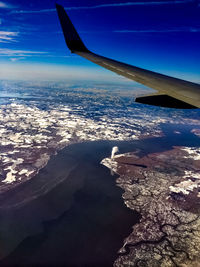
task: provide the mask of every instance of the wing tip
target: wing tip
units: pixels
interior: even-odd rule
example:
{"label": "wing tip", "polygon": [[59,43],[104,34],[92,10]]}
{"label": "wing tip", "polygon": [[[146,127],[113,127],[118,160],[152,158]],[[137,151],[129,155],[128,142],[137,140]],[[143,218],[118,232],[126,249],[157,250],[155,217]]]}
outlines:
{"label": "wing tip", "polygon": [[55,3],[58,15],[63,32],[65,39],[66,43],[68,47],[72,53],[81,52],[89,52],[89,51],[84,44],[76,30],[72,22],[66,12],[63,6],[59,4]]}
{"label": "wing tip", "polygon": [[62,8],[63,9],[65,8],[61,5],[55,2],[55,5],[57,9]]}

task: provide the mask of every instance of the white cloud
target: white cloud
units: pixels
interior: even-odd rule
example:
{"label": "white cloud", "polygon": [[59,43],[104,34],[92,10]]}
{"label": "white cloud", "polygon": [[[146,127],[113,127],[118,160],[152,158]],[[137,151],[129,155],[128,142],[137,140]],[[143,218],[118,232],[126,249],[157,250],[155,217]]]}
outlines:
{"label": "white cloud", "polygon": [[17,50],[4,48],[0,48],[0,56],[10,56],[8,57],[15,56],[13,57],[20,56],[20,57],[27,56],[38,55],[47,54],[47,52],[36,51],[22,50]]}
{"label": "white cloud", "polygon": [[26,58],[24,57],[17,57],[15,58],[11,58],[9,59],[13,62],[15,62]]}
{"label": "white cloud", "polygon": [[14,13],[26,14],[41,13],[45,13],[54,12],[57,10],[55,9],[44,9],[40,10],[18,10],[11,12]]}
{"label": "white cloud", "polygon": [[7,6],[5,3],[1,2],[0,3],[0,8],[6,8]]}
{"label": "white cloud", "polygon": [[196,28],[188,27],[189,28],[185,28],[169,29],[152,29],[136,30],[115,30],[112,32],[119,33],[164,33],[173,32],[171,33],[176,32],[200,32],[200,28]]}
{"label": "white cloud", "polygon": [[15,38],[17,35],[18,37],[18,32],[3,31],[0,31],[0,42],[7,42],[16,41]]}
{"label": "white cloud", "polygon": [[18,58],[10,58],[11,61],[14,62],[18,60]]}
{"label": "white cloud", "polygon": [[[117,7],[136,6],[147,6],[164,5],[168,5],[172,4],[172,5],[192,3],[195,3],[195,0],[174,0],[169,1],[156,1],[138,2],[129,2],[121,3],[103,4],[91,6],[85,6],[69,7],[65,7],[66,10],[79,10],[86,9],[86,10],[90,9],[94,9],[112,7]],[[14,12],[17,13],[22,13],[26,14],[33,13],[47,13],[56,11],[56,9],[44,9],[40,10],[19,10]]]}
{"label": "white cloud", "polygon": [[13,8],[13,6],[7,3],[0,1],[0,8]]}
{"label": "white cloud", "polygon": [[[172,1],[153,1],[137,2],[133,2],[117,3],[105,4],[97,5],[88,8],[97,8],[109,7],[113,7],[130,6],[138,6],[143,5],[141,6],[148,5],[163,5],[176,4],[180,4],[191,3],[195,1],[193,0],[176,0]],[[72,7],[71,9],[76,9],[76,7]],[[89,7],[79,7],[82,8],[87,8]]]}

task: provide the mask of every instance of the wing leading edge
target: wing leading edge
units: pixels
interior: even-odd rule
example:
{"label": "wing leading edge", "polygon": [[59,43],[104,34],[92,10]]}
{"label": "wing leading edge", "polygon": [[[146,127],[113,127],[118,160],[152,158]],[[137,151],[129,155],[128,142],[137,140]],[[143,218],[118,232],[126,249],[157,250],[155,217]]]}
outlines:
{"label": "wing leading edge", "polygon": [[120,75],[154,89],[158,91],[158,94],[154,95],[139,97],[134,101],[142,103],[159,106],[177,108],[200,108],[200,85],[195,83],[172,77],[137,67],[127,64],[95,54],[88,50],[82,41],[80,37],[64,9],[61,5],[56,4],[57,11],[58,15],[65,39],[67,45],[71,52],[83,57],[91,61],[96,64],[101,66]]}

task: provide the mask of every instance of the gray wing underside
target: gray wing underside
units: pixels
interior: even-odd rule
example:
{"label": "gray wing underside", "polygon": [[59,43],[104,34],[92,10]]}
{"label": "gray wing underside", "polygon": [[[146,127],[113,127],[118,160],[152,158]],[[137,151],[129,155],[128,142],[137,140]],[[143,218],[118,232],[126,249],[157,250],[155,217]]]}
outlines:
{"label": "gray wing underside", "polygon": [[67,45],[71,52],[76,54],[87,59],[92,62],[120,75],[144,85],[154,89],[159,93],[148,96],[144,96],[136,98],[136,102],[160,106],[176,108],[200,108],[200,85],[198,84],[176,78],[154,72],[127,64],[95,54],[88,50],[84,44],[81,39],[68,16],[62,6],[56,4],[57,11],[65,39]]}

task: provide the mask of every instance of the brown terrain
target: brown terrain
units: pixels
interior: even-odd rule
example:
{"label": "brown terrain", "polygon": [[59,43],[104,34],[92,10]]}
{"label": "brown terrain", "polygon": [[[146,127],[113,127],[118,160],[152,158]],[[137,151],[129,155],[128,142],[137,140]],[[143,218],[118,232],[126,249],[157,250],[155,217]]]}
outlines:
{"label": "brown terrain", "polygon": [[124,241],[124,246],[120,249],[118,258],[115,262],[114,266],[164,266],[199,266],[200,258],[200,194],[200,177],[199,173],[200,167],[200,161],[199,152],[194,148],[174,147],[173,149],[165,152],[148,154],[144,157],[140,157],[135,153],[129,153],[115,156],[113,160],[110,159],[110,168],[115,167],[114,172],[120,175],[116,184],[124,190],[123,198],[126,206],[133,210],[137,210],[142,216],[140,222],[133,227],[133,231]]}

